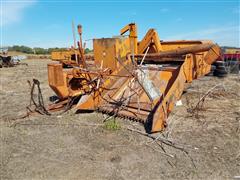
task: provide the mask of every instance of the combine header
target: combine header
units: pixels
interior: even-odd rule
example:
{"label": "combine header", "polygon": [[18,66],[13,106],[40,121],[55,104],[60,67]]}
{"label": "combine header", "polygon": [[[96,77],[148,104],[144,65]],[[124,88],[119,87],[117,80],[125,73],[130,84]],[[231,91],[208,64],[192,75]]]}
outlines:
{"label": "combine header", "polygon": [[[116,36],[112,38],[93,39],[94,60],[94,64],[89,65],[87,61],[83,58],[72,69],[63,69],[62,65],[54,63],[48,64],[48,75],[49,85],[59,98],[59,102],[50,108],[49,110],[64,107],[67,103],[69,98],[74,98],[79,97],[79,100],[75,107],[79,112],[86,111],[96,111],[141,122],[145,125],[145,129],[149,133],[157,132],[163,130],[167,125],[167,119],[175,104],[181,97],[185,84],[190,82],[210,72],[211,64],[220,56],[220,48],[215,44],[210,41],[171,41],[165,42],[160,40],[157,33],[154,29],[150,29],[142,40],[138,42],[137,29],[136,24],[132,23],[123,28],[120,32],[120,36]],[[129,35],[124,35],[129,31]]]}

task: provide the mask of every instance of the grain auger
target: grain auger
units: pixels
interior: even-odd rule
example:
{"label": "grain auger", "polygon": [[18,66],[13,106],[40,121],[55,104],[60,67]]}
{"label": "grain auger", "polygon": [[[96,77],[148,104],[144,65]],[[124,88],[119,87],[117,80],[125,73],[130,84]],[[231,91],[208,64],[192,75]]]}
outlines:
{"label": "grain auger", "polygon": [[[210,72],[211,65],[220,55],[220,47],[210,41],[160,41],[158,34],[154,29],[150,29],[142,40],[138,41],[136,23],[129,24],[120,31],[120,35],[109,38],[93,39],[94,65],[88,66],[87,61],[85,66],[76,66],[71,69],[63,69],[61,64],[52,63],[48,65],[48,78],[50,86],[59,98],[60,102],[53,108],[61,108],[69,97],[81,97],[75,107],[79,112],[84,111],[96,111],[109,114],[115,116],[137,121],[143,123],[147,132],[151,133],[163,130],[167,125],[167,119],[175,104],[181,97],[185,84]],[[125,35],[128,31],[130,35]]]}

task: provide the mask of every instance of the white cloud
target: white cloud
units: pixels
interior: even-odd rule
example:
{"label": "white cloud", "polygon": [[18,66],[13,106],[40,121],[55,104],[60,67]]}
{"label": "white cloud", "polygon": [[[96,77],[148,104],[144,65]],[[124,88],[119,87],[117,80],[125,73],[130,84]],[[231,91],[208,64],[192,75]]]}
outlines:
{"label": "white cloud", "polygon": [[30,0],[26,1],[2,1],[1,4],[1,9],[0,14],[1,18],[1,22],[0,26],[10,25],[11,24],[16,23],[22,20],[24,13],[25,10],[29,7],[36,3],[36,1],[34,0]]}
{"label": "white cloud", "polygon": [[167,37],[166,39],[171,40],[190,39],[195,40],[200,39],[198,40],[208,39],[213,41],[221,45],[234,46],[240,47],[240,41],[239,37],[240,31],[240,27],[238,26],[221,26],[223,27],[218,27],[206,29],[203,29],[199,31],[185,33]]}

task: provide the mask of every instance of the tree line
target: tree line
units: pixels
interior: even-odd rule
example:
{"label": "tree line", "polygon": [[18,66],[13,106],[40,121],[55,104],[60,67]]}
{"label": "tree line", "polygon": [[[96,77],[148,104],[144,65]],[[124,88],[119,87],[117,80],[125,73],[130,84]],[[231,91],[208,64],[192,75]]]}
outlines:
{"label": "tree line", "polygon": [[[32,48],[27,46],[23,46],[15,45],[14,46],[8,47],[8,51],[15,51],[24,53],[29,54],[51,54],[51,52],[56,51],[63,51],[68,49],[66,48],[44,48],[36,47]],[[86,48],[85,51],[85,53],[88,53],[93,51],[88,48]]]}

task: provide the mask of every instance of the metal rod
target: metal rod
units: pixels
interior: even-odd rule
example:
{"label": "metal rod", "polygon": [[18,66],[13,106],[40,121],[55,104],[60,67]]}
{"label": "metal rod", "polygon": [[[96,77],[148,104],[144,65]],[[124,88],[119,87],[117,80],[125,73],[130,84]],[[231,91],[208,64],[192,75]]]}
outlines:
{"label": "metal rod", "polygon": [[140,67],[144,61],[145,58],[148,52],[149,48],[149,45],[144,55],[142,61],[141,59]]}
{"label": "metal rod", "polygon": [[74,21],[72,21],[72,30],[74,42],[74,48],[75,60],[78,65],[78,60],[76,50],[76,39],[75,28]]}

